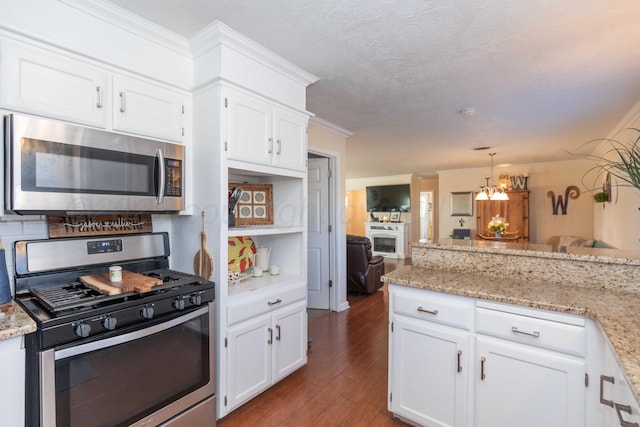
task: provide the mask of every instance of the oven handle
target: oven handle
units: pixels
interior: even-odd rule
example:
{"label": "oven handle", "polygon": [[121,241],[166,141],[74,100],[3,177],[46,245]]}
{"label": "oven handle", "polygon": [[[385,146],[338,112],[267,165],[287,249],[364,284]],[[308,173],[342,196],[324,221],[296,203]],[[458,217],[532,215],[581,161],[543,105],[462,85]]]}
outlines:
{"label": "oven handle", "polygon": [[163,323],[136,331],[121,335],[92,342],[55,351],[55,360],[59,360],[102,349],[138,339],[166,330],[207,313],[210,307],[206,306],[190,313]]}

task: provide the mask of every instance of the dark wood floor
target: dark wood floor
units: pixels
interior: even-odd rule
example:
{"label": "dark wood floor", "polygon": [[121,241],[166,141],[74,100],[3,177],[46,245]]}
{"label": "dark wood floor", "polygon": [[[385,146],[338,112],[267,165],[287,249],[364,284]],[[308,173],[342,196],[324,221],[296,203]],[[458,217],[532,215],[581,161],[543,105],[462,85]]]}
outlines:
{"label": "dark wood floor", "polygon": [[[383,426],[405,425],[394,419],[387,410],[388,312],[388,294],[385,288],[368,296],[348,296],[350,309],[339,313],[321,310],[309,310],[309,337],[313,340],[308,355],[308,364],[290,376],[236,410],[218,422],[218,426],[226,427],[237,426]],[[405,263],[385,260],[386,273]]]}

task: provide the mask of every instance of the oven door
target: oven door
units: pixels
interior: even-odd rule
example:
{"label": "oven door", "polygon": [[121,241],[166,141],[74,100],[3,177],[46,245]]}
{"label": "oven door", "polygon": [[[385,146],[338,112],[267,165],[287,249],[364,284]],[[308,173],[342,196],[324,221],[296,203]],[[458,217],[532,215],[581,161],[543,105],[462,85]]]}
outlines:
{"label": "oven door", "polygon": [[20,213],[51,212],[122,212],[177,211],[183,209],[183,146],[76,126],[60,122],[17,115],[5,116],[5,137],[7,148],[7,209]]}
{"label": "oven door", "polygon": [[124,333],[120,335],[61,349],[51,349],[40,353],[41,427],[78,426],[106,427],[121,426],[155,426],[167,421],[194,407],[194,413],[211,415],[212,419],[202,421],[215,426],[215,409],[203,412],[200,403],[206,401],[210,408],[215,408],[215,389],[213,357],[213,338],[211,332],[209,305],[165,322]]}

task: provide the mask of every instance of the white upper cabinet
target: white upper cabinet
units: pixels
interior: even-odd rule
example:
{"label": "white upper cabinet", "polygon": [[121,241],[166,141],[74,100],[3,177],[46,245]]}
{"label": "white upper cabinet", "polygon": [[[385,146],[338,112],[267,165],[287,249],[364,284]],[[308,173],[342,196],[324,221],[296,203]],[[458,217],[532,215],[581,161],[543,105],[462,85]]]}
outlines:
{"label": "white upper cabinet", "polygon": [[2,91],[0,95],[2,104],[6,109],[38,114],[98,127],[105,128],[107,124],[107,112],[110,107],[107,97],[109,79],[106,71],[83,62],[51,53],[44,49],[12,42],[3,42],[2,57]]}
{"label": "white upper cabinet", "polygon": [[264,99],[236,91],[228,90],[225,94],[225,108],[227,112],[227,157],[230,159],[306,172],[307,141],[306,136],[308,117],[301,114],[296,114],[278,106]]}
{"label": "white upper cabinet", "polygon": [[2,92],[0,99],[2,106],[8,110],[19,111],[60,119],[91,126],[179,142],[183,141],[184,98],[182,94],[151,82],[122,76],[75,58],[30,45],[11,41],[3,41],[2,60]]}
{"label": "white upper cabinet", "polygon": [[113,129],[120,131],[167,139],[181,143],[183,135],[183,97],[179,93],[135,79],[118,76],[113,77]]}
{"label": "white upper cabinet", "polygon": [[274,134],[273,165],[279,167],[297,170],[306,170],[307,148],[307,130],[308,118],[282,110],[274,109],[273,116],[274,127],[273,130]]}

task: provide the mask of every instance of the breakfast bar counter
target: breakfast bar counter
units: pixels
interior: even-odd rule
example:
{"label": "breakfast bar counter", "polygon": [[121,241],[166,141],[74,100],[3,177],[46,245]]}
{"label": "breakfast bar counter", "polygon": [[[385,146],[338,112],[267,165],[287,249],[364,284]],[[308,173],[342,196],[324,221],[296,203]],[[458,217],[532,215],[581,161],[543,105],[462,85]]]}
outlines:
{"label": "breakfast bar counter", "polygon": [[405,266],[383,276],[383,282],[473,298],[565,313],[591,318],[599,324],[612,346],[631,384],[637,400],[640,392],[640,254],[615,250],[524,244],[513,244],[479,241],[456,241],[444,239],[437,243],[429,244],[414,244],[412,250],[412,265]]}

